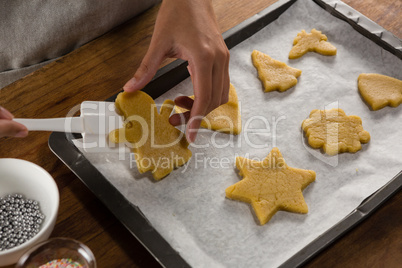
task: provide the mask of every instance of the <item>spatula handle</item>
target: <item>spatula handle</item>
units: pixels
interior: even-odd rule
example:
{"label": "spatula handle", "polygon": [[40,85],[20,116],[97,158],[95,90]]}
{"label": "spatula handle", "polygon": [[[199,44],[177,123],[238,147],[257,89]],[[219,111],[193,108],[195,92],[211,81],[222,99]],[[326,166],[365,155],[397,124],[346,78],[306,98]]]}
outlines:
{"label": "spatula handle", "polygon": [[61,118],[41,119],[27,119],[17,118],[13,119],[13,120],[26,126],[29,131],[50,131],[61,132],[80,133],[84,133],[84,128],[83,119],[80,117],[69,117],[65,118]]}

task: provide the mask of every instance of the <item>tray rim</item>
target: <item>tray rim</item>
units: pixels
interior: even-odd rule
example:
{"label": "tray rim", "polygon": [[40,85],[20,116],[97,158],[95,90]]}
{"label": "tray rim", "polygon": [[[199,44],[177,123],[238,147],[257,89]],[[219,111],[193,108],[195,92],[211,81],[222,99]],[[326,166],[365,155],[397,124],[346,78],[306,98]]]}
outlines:
{"label": "tray rim", "polygon": [[[128,230],[150,253],[162,267],[191,267],[180,255],[153,227],[139,208],[126,199],[80,152],[73,144],[70,139],[78,137],[70,133],[54,133],[50,135],[48,143],[50,149],[95,195]],[[402,189],[402,170],[386,184],[364,200],[360,205],[340,221],[311,242],[278,267],[297,267],[307,262],[376,211],[386,201]],[[338,0],[311,0],[334,16],[349,23],[357,31],[393,54],[402,60],[402,41],[380,26],[346,4]],[[229,49],[251,36],[275,20],[294,3],[301,0],[280,0],[222,34]],[[152,80],[143,90],[154,98],[159,96],[189,76],[187,69],[187,61],[177,60],[160,69]],[[116,94],[107,99],[107,101],[114,101]],[[127,215],[134,215],[128,219]]]}

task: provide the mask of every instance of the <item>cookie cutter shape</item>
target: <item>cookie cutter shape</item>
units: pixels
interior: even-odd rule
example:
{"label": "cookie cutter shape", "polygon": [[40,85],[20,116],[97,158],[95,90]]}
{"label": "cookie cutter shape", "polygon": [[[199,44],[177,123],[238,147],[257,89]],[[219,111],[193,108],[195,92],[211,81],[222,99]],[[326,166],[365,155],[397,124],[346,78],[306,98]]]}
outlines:
{"label": "cookie cutter shape", "polygon": [[323,148],[324,152],[330,155],[335,155],[344,152],[358,152],[361,148],[361,143],[367,143],[370,139],[370,133],[363,129],[361,118],[355,115],[347,116],[342,109],[335,108],[328,110],[315,110],[311,111],[309,118],[304,120],[302,124],[302,128],[306,134],[310,146],[314,148]]}
{"label": "cookie cutter shape", "polygon": [[331,44],[332,43],[327,42],[327,36],[321,33],[321,31],[317,31],[316,29],[312,29],[310,33],[308,33],[304,30],[298,33],[293,42],[293,46],[289,54],[289,59],[295,59],[300,57],[310,51],[316,52],[323,55],[331,56],[336,55],[337,51],[336,47]]}
{"label": "cookie cutter shape", "polygon": [[398,79],[392,77],[379,74],[371,73],[361,73],[358,78],[358,88],[361,95],[367,104],[375,111],[383,108],[388,105],[389,106],[395,107],[399,106],[402,102],[402,81]]}
{"label": "cookie cutter shape", "polygon": [[254,50],[252,53],[252,61],[258,72],[258,76],[262,83],[266,92],[277,90],[282,92],[296,85],[297,83],[297,78],[301,75],[302,71],[298,69],[290,67],[283,62],[273,59],[268,55],[258,51]]}
{"label": "cookie cutter shape", "polygon": [[125,120],[124,128],[109,134],[112,141],[118,142],[119,140],[128,142],[133,151],[138,169],[140,173],[151,171],[154,179],[159,180],[168,175],[174,168],[182,166],[191,159],[192,153],[188,148],[189,144],[186,139],[184,133],[172,126],[169,122],[169,118],[175,103],[171,100],[167,100],[163,103],[159,114],[153,99],[147,94],[141,91],[137,91],[132,93],[123,92],[118,95],[116,99],[116,108],[123,116]]}
{"label": "cookie cutter shape", "polygon": [[244,177],[242,180],[230,186],[226,190],[226,197],[232,199],[237,200],[251,204],[261,225],[266,224],[278,210],[299,213],[308,213],[308,207],[303,197],[302,190],[315,180],[316,174],[314,171],[294,168],[288,166],[278,148],[274,148],[263,161],[258,161],[241,157],[236,157],[236,167],[240,170],[240,175]]}

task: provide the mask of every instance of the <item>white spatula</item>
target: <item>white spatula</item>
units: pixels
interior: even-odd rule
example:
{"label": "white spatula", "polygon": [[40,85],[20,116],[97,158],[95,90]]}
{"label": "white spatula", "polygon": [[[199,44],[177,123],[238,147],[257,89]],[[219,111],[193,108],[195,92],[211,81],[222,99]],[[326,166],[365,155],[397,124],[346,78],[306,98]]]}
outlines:
{"label": "white spatula", "polygon": [[31,119],[15,118],[13,120],[26,126],[29,131],[50,131],[72,133],[81,133],[82,139],[73,140],[74,144],[88,152],[120,152],[123,145],[119,146],[114,144],[109,144],[108,139],[108,134],[115,129],[123,127],[123,118],[116,111],[114,102],[85,101],[81,105],[80,110],[82,114],[78,117],[53,118],[49,119]]}

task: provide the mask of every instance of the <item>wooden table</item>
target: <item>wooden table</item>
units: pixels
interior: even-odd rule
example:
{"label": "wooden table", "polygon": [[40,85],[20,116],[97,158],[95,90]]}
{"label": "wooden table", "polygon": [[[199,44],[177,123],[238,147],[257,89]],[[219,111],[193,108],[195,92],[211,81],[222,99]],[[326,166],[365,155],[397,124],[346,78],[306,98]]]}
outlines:
{"label": "wooden table", "polygon": [[[70,109],[85,100],[103,100],[119,92],[123,85],[134,73],[147,49],[153,29],[153,25],[159,6],[156,6],[134,19],[26,77],[0,90],[0,105],[6,107],[17,117],[45,118],[65,116]],[[46,169],[56,180],[60,193],[60,206],[57,223],[51,237],[69,237],[81,241],[90,247],[96,257],[99,267],[159,267],[158,263],[126,229],[62,162],[51,152],[47,144],[49,133],[39,132],[32,132],[26,139],[6,138],[0,139],[0,158],[8,157],[24,159],[35,163]],[[370,217],[308,263],[305,267],[395,267],[402,262],[402,220],[401,215],[402,191],[388,201]],[[402,39],[402,1],[344,0],[351,6],[393,33]],[[227,30],[273,3],[276,0],[256,0],[252,1],[232,0],[214,0],[214,6],[222,32]]]}

